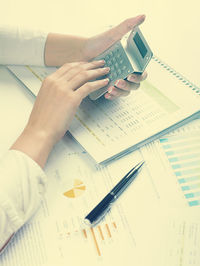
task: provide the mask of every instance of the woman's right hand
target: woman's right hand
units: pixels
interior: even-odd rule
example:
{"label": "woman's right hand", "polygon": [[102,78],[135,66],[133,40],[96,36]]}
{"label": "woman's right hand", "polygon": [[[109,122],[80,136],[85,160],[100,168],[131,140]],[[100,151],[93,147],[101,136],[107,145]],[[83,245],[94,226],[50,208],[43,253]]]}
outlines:
{"label": "woman's right hand", "polygon": [[35,102],[28,124],[28,126],[34,130],[43,132],[55,142],[62,138],[68,129],[71,122],[75,114],[77,108],[80,104],[83,98],[85,98],[89,93],[105,86],[108,84],[108,79],[90,81],[109,73],[109,68],[103,68],[104,61],[96,61],[94,62],[89,62],[69,63],[64,65],[55,72],[47,77],[44,81]]}
{"label": "woman's right hand", "polygon": [[50,151],[55,143],[61,139],[69,128],[69,126],[75,114],[77,109],[81,102],[88,94],[107,85],[110,80],[106,79],[94,80],[109,73],[109,68],[103,67],[105,63],[104,61],[94,61],[90,62],[69,63],[62,66],[55,72],[47,77],[43,82],[35,102],[27,125],[23,132],[11,148],[12,149],[17,149],[23,151],[31,157],[43,167]]}

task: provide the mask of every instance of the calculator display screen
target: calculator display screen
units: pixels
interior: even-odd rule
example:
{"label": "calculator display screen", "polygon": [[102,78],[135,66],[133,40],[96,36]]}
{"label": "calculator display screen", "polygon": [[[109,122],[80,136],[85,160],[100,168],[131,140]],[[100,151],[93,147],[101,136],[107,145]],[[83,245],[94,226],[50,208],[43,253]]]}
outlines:
{"label": "calculator display screen", "polygon": [[133,39],[142,57],[144,58],[147,53],[147,49],[144,44],[138,33],[138,32],[134,35]]}

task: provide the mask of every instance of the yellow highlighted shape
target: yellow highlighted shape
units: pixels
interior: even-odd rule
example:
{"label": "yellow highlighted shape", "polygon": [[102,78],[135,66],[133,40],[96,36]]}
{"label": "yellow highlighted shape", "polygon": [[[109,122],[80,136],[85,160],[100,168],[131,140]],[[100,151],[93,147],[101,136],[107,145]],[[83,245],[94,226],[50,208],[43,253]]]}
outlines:
{"label": "yellow highlighted shape", "polygon": [[74,198],[78,197],[82,195],[86,189],[86,187],[81,180],[77,179],[75,179],[73,183],[74,185],[75,186],[71,189],[63,193],[63,195],[69,198]]}
{"label": "yellow highlighted shape", "polygon": [[84,183],[80,180],[79,179],[75,179],[74,182],[74,187],[78,186],[83,184]]}

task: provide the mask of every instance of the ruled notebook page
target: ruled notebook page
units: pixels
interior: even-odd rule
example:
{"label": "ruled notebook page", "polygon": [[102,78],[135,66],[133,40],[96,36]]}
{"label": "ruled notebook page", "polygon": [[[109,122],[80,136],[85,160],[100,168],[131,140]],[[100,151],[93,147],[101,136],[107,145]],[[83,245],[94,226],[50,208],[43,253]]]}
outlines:
{"label": "ruled notebook page", "polygon": [[140,88],[136,91],[132,91],[130,96],[112,101],[108,101],[103,98],[93,101],[87,98],[82,103],[70,128],[70,132],[95,159],[100,162],[147,139],[199,111],[200,101],[199,96],[193,92],[190,88],[170,74],[156,62],[152,61],[148,70],[148,79],[141,83]]}

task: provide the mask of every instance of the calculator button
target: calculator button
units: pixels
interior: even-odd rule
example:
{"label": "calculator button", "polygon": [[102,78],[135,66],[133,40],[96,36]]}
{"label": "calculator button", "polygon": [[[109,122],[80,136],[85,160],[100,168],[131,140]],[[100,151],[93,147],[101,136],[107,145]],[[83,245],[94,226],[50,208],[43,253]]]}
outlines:
{"label": "calculator button", "polygon": [[127,70],[125,72],[124,70],[124,75],[127,76],[131,73]]}
{"label": "calculator button", "polygon": [[114,53],[115,57],[116,57],[118,53],[118,49],[114,51]]}
{"label": "calculator button", "polygon": [[120,67],[119,66],[118,62],[116,62],[115,65],[116,68]]}
{"label": "calculator button", "polygon": [[122,72],[120,68],[118,69],[117,70],[118,74],[121,74]]}
{"label": "calculator button", "polygon": [[113,64],[114,63],[116,62],[116,58],[114,56],[112,59]]}
{"label": "calculator button", "polygon": [[105,57],[105,60],[108,61],[110,57],[108,53]]}
{"label": "calculator button", "polygon": [[112,64],[110,68],[111,72],[115,70],[114,66]]}
{"label": "calculator button", "polygon": [[114,57],[112,56],[114,55],[112,51],[110,53],[110,57]]}
{"label": "calculator button", "polygon": [[117,77],[117,73],[115,71],[113,74],[114,79],[115,78]]}

